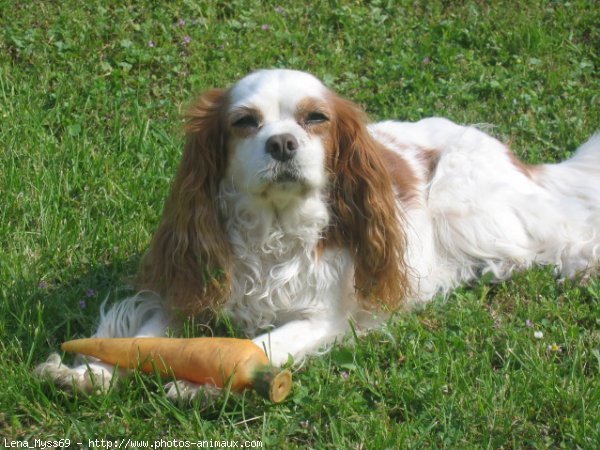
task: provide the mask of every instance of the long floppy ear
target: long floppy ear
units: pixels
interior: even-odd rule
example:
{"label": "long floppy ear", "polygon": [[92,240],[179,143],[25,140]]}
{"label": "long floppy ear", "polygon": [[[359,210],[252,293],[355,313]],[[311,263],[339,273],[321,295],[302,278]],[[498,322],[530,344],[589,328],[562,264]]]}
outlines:
{"label": "long floppy ear", "polygon": [[382,148],[367,132],[365,115],[353,103],[332,94],[333,107],[333,152],[329,164],[333,171],[332,178],[331,205],[334,221],[330,235],[337,244],[350,249],[354,257],[355,271],[355,286],[364,306],[369,307],[386,307],[391,310],[398,308],[409,293],[407,270],[404,259],[405,247],[405,237],[401,212],[396,204],[391,177],[382,160]]}
{"label": "long floppy ear", "polygon": [[224,114],[227,101],[227,91],[214,89],[207,92],[187,111],[186,142],[183,156],[166,203],[160,224],[152,240],[149,251],[143,259],[137,279],[138,288],[152,290],[160,294],[173,307],[187,314],[210,313],[212,309],[223,302],[229,291],[230,272],[229,268],[230,250],[223,228],[217,203],[218,199],[219,183],[223,176],[228,158],[226,129],[224,123]]}

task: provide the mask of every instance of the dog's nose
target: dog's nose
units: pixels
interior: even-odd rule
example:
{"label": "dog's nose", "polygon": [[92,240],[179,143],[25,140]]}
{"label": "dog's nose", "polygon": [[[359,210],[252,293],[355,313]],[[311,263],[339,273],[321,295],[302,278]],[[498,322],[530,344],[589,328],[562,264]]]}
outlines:
{"label": "dog's nose", "polygon": [[285,162],[293,158],[298,147],[298,140],[291,134],[285,133],[283,134],[274,135],[268,138],[265,145],[266,152],[272,156],[272,158],[278,161]]}

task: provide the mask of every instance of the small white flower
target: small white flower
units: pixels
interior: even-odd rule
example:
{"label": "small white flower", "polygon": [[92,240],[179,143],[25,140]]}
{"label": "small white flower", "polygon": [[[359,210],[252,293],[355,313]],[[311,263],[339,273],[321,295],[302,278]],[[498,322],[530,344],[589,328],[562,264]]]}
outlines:
{"label": "small white flower", "polygon": [[542,331],[535,331],[534,334],[534,338],[538,339],[542,339],[544,335]]}

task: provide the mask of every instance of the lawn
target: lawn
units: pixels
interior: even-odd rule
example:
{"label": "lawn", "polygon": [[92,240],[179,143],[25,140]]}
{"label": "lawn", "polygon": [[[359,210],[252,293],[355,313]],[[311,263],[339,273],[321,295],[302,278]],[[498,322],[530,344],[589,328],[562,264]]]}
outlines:
{"label": "lawn", "polygon": [[[124,439],[169,444],[206,440],[261,441],[264,448],[372,449],[399,448],[596,448],[600,440],[600,280],[556,282],[548,269],[534,269],[502,284],[481,283],[461,289],[415,313],[396,316],[384,329],[365,337],[348,336],[328,353],[295,368],[293,395],[281,405],[269,404],[250,392],[242,396],[225,395],[210,405],[169,403],[156,376],[133,375],[105,395],[67,394],[31,376],[32,368],[67,339],[91,334],[103,301],[113,302],[127,295],[126,285],[154,231],[182,148],[181,107],[203,89],[226,86],[253,69],[286,66],[313,72],[339,93],[363,105],[373,120],[388,118],[414,120],[438,114],[462,123],[485,124],[490,133],[510,143],[515,152],[527,162],[555,161],[568,156],[600,127],[600,7],[595,0],[553,1],[336,1],[278,2],[251,0],[220,2],[206,0],[170,2],[93,0],[24,2],[0,0],[0,447],[38,440],[68,439],[72,448],[105,446]],[[190,320],[188,334],[202,334],[202,326]]]}

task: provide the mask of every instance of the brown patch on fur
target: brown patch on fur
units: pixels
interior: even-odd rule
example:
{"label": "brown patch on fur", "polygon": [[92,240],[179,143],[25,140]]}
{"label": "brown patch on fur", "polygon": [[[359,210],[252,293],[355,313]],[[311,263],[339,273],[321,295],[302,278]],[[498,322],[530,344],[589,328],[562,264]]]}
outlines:
{"label": "brown patch on fur", "polygon": [[380,150],[381,158],[391,178],[393,184],[396,188],[400,197],[403,202],[410,202],[416,198],[419,194],[418,187],[420,181],[406,160],[398,153],[383,146],[380,146]]}
{"label": "brown patch on fur", "polygon": [[426,170],[427,176],[426,182],[431,181],[435,172],[441,156],[441,152],[436,149],[422,149],[420,155],[420,159],[423,163]]}
{"label": "brown patch on fur", "polygon": [[[427,183],[431,181],[441,155],[440,151],[436,149],[419,148],[418,160],[421,163],[425,173],[425,179],[420,181]],[[398,140],[397,137],[392,134],[378,130],[376,136],[380,136],[392,144],[395,150],[390,150],[394,155],[398,154],[401,159],[403,157],[398,152],[409,147]],[[404,159],[405,170],[410,172],[414,180],[413,186],[419,182],[418,178],[415,173],[411,169],[408,163]],[[409,196],[410,200],[417,195]],[[406,172],[406,176],[410,179],[410,175]]]}
{"label": "brown patch on fur", "polygon": [[225,125],[225,111],[228,101],[227,91],[214,89],[207,92],[190,107],[186,115],[186,143],[183,156],[166,202],[160,224],[152,240],[149,251],[143,258],[136,282],[138,288],[155,291],[165,299],[169,305],[188,314],[208,313],[216,307],[222,304],[229,293],[230,275],[230,247],[222,226],[222,222],[216,202],[218,197],[218,184],[225,171],[229,157],[226,143],[229,133]]}
{"label": "brown patch on fur", "polygon": [[325,250],[327,245],[325,239],[320,239],[317,244],[314,250],[314,254],[315,260],[318,263],[320,261]]}
{"label": "brown patch on fur", "polygon": [[506,147],[506,151],[509,158],[512,164],[521,172],[529,178],[533,180],[535,176],[539,171],[541,166],[535,166],[529,165],[520,160],[511,150],[507,145]]}
{"label": "brown patch on fur", "polygon": [[331,137],[327,147],[327,163],[331,172],[330,205],[332,212],[332,223],[325,239],[332,244],[349,249],[354,258],[355,272],[355,286],[364,306],[370,308],[398,309],[409,293],[408,273],[404,257],[406,242],[401,213],[397,208],[393,185],[394,176],[390,173],[382,156],[382,146],[370,136],[365,125],[365,116],[356,105],[331,93],[329,102],[333,105],[331,121]]}

